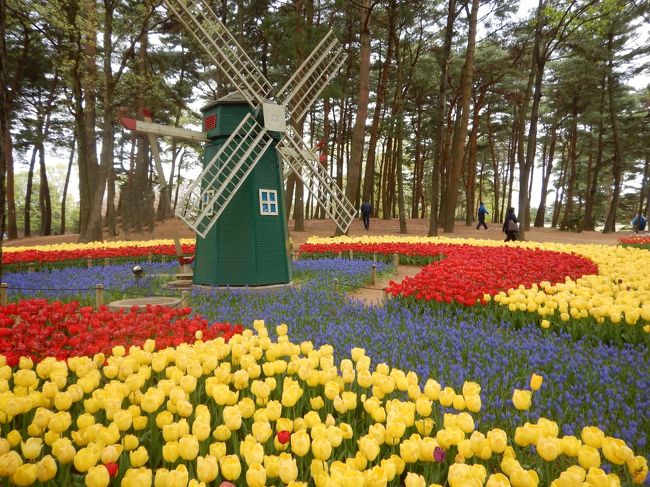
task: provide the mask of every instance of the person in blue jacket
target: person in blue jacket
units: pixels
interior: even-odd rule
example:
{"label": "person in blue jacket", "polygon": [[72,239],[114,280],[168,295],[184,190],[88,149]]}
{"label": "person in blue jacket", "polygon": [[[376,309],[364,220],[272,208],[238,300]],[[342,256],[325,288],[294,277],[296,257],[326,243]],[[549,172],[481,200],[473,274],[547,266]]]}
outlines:
{"label": "person in blue jacket", "polygon": [[490,213],[485,209],[484,202],[481,201],[478,210],[478,224],[476,228],[477,230],[482,226],[487,230],[488,228],[485,222],[485,216]]}
{"label": "person in blue jacket", "polygon": [[634,231],[636,232],[645,230],[647,222],[646,218],[643,215],[639,214],[631,221]]}

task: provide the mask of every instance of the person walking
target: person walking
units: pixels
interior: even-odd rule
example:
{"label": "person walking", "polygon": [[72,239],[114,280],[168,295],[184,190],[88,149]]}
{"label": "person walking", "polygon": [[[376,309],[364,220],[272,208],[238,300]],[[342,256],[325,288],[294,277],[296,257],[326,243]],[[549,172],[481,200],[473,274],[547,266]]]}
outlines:
{"label": "person walking", "polygon": [[517,219],[514,208],[510,207],[507,212],[503,225],[503,231],[506,235],[505,242],[512,241],[516,241],[519,229]]}
{"label": "person walking", "polygon": [[361,206],[361,212],[363,220],[363,223],[366,230],[369,230],[370,217],[372,210],[372,208],[368,200],[364,200],[364,201]]}
{"label": "person walking", "polygon": [[485,222],[485,216],[490,213],[485,209],[484,202],[481,201],[478,210],[478,224],[476,228],[477,230],[482,226],[487,230],[488,228]]}
{"label": "person walking", "polygon": [[646,218],[643,215],[639,214],[635,216],[635,217],[632,221],[633,231],[636,233],[640,231],[645,231],[646,226],[647,222]]}

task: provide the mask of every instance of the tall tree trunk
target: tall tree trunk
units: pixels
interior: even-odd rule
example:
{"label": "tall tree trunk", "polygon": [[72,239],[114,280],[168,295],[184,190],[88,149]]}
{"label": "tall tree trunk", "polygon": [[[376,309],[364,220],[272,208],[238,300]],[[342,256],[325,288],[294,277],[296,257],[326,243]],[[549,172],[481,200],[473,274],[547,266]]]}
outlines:
{"label": "tall tree trunk", "polygon": [[379,129],[379,125],[383,108],[391,63],[392,62],[393,44],[395,33],[396,1],[390,0],[388,8],[388,26],[386,56],[382,68],[381,75],[378,80],[375,104],[370,132],[365,170],[363,189],[363,200],[370,201],[374,187],[374,180],[376,151]]}
{"label": "tall tree trunk", "polygon": [[598,187],[598,179],[600,171],[604,164],[604,134],[605,130],[604,123],[604,113],[605,79],[603,79],[599,108],[598,131],[598,138],[596,152],[596,161],[591,173],[590,178],[587,182],[587,191],[582,228],[585,230],[589,230],[593,231],[595,228],[595,220],[593,216],[593,210],[595,203],[596,195]]}
{"label": "tall tree trunk", "polygon": [[497,157],[495,148],[491,120],[491,113],[490,106],[488,106],[488,110],[486,118],[488,134],[488,142],[490,149],[490,155],[493,172],[493,185],[494,199],[492,213],[492,222],[496,222],[500,221],[500,179],[498,158]]}
{"label": "tall tree trunk", "polygon": [[5,201],[5,187],[8,162],[9,157],[7,153],[8,146],[5,141],[11,138],[8,113],[9,111],[6,88],[7,86],[6,63],[7,61],[5,40],[6,30],[6,0],[0,0],[0,280],[2,276],[3,269],[2,264],[2,248],[4,239],[5,227]]}
{"label": "tall tree trunk", "polygon": [[447,81],[449,64],[454,30],[453,26],[456,15],[456,0],[448,0],[447,22],[446,23],[445,34],[441,56],[439,62],[441,68],[438,92],[437,106],[435,117],[437,124],[434,138],[433,161],[431,187],[431,209],[428,236],[438,236],[438,220],[440,189],[440,174],[445,148],[445,127],[447,116]]}
{"label": "tall tree trunk", "polygon": [[472,225],[475,213],[476,203],[475,199],[476,187],[476,167],[477,145],[478,132],[480,119],[480,113],[486,92],[486,89],[481,89],[478,99],[474,103],[472,126],[469,137],[467,155],[466,204],[466,226]]}
{"label": "tall tree trunk", "polygon": [[40,235],[43,236],[50,235],[52,227],[52,209],[50,192],[46,169],[45,160],[44,147],[42,142],[40,142],[39,153],[40,178],[39,191],[39,204],[41,216]]}
{"label": "tall tree trunk", "polygon": [[572,108],[572,122],[569,136],[568,161],[568,177],[566,185],[566,202],[562,221],[560,224],[560,230],[564,230],[575,229],[572,222],[573,214],[574,193],[577,176],[577,150],[576,152],[578,133],[577,106],[577,98],[574,98]]}
{"label": "tall tree trunk", "polygon": [[[361,0],[359,6],[360,32],[359,73],[359,91],[357,112],[351,138],[351,151],[346,190],[346,197],[354,205],[358,204],[358,190],[362,164],[365,129],[366,121],[368,113],[370,74],[370,20],[373,6],[370,0]],[[336,235],[343,233],[337,228]]]}
{"label": "tall tree trunk", "polygon": [[461,96],[458,105],[458,111],[454,128],[451,150],[450,166],[446,196],[442,201],[442,212],[445,232],[453,232],[456,206],[458,198],[458,192],[463,161],[469,116],[469,110],[471,97],[474,62],[474,58],[477,24],[477,17],[479,6],[479,0],[472,0],[471,12],[469,18],[469,26],[467,46],[465,61],[461,72],[460,87]]}
{"label": "tall tree trunk", "polygon": [[561,161],[561,168],[559,177],[556,186],[556,190],[553,213],[551,226],[553,228],[557,228],[560,214],[561,214],[563,199],[565,191],[565,186],[567,167],[568,163],[566,153],[566,147],[563,146]]}
{"label": "tall tree trunk", "polygon": [[[96,122],[96,86],[97,82],[96,45],[97,28],[95,20],[96,14],[96,7],[95,0],[83,0],[82,13],[84,29],[81,35],[81,52],[74,72],[75,114],[76,123],[79,136],[79,149],[80,223],[80,242],[88,242],[102,239],[101,224],[101,203],[97,204],[96,200],[99,195],[97,187],[100,183],[100,173],[97,159],[96,136],[95,126]],[[74,17],[70,24],[74,25]]]}
{"label": "tall tree trunk", "polygon": [[544,226],[546,210],[546,204],[548,193],[548,188],[552,171],[556,144],[557,140],[557,124],[552,124],[550,131],[550,139],[548,153],[543,170],[543,175],[540,201],[537,212],[534,225],[536,227],[543,228]]}
{"label": "tall tree trunk", "polygon": [[[23,33],[23,42],[20,59],[17,64],[16,69],[10,84],[8,79],[4,80],[0,87],[4,91],[5,101],[1,112],[5,117],[5,131],[0,134],[0,144],[3,144],[4,162],[4,168],[3,175],[5,183],[3,189],[5,198],[3,202],[5,210],[3,224],[3,236],[6,229],[8,239],[18,238],[17,217],[15,198],[14,166],[13,153],[13,142],[11,134],[12,114],[15,108],[15,102],[19,97],[23,84],[23,75],[31,47],[31,29],[26,23],[22,21]],[[3,33],[4,60],[5,78],[6,76],[6,45]],[[6,1],[5,4],[4,18],[6,22]],[[5,23],[2,28],[7,29]]]}
{"label": "tall tree trunk", "polygon": [[76,141],[76,134],[72,138],[69,159],[66,174],[63,190],[61,198],[61,214],[60,229],[59,234],[64,235],[66,231],[66,202],[70,178],[72,167],[74,161]]}
{"label": "tall tree trunk", "polygon": [[606,219],[605,226],[603,233],[615,232],[616,216],[620,197],[622,173],[622,157],[618,123],[618,110],[615,89],[614,69],[613,65],[614,61],[613,39],[614,35],[611,30],[608,34],[607,48],[609,56],[608,63],[607,86],[607,92],[609,104],[609,113],[612,132],[613,152],[613,163],[612,167],[613,183],[614,183],[612,197],[610,201],[610,207]]}
{"label": "tall tree trunk", "polygon": [[31,237],[31,206],[33,189],[34,171],[38,150],[36,145],[33,146],[27,177],[24,208],[24,237]]}

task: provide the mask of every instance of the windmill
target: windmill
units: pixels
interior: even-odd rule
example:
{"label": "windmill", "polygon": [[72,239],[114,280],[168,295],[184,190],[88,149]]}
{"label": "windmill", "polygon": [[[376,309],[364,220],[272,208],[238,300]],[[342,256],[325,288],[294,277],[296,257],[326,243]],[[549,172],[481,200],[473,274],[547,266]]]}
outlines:
{"label": "windmill", "polygon": [[[203,171],[193,182],[177,208],[176,215],[196,233],[197,237],[194,283],[213,285],[264,285],[288,283],[292,280],[283,192],[281,161],[297,174],[339,229],[345,234],[354,218],[355,209],[313,152],[308,148],[291,122],[302,119],[321,92],[343,63],[346,56],[332,31],[326,35],[280,90],[272,97],[272,86],[222,23],[205,0],[163,0],[167,7],[237,91],[203,108],[203,132],[207,139]],[[165,133],[159,126],[148,128],[159,135]]]}

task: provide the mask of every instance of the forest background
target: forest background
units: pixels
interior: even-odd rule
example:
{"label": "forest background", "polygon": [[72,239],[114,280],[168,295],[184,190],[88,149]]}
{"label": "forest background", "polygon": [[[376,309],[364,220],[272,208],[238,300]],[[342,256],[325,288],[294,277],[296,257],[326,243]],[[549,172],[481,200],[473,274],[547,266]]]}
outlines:
{"label": "forest background", "polygon": [[[522,238],[531,225],[573,231],[601,229],[611,233],[650,207],[650,83],[640,87],[638,81],[649,75],[650,3],[619,0],[539,0],[529,4],[506,0],[292,0],[284,2],[265,0],[209,0],[209,4],[274,86],[280,87],[331,27],[348,53],[347,61],[304,119],[297,122],[310,146],[325,140],[322,162],[357,209],[364,198],[371,201],[375,217],[397,218],[404,233],[409,218],[428,218],[430,235],[453,231],[458,219],[473,225],[479,200],[485,201],[493,222],[502,221],[507,207],[514,205],[522,223]],[[162,140],[167,181],[158,181],[146,138],[123,129],[118,120],[125,115],[141,119],[144,108],[152,110],[155,123],[200,128],[199,106],[233,91],[159,0],[0,0],[0,216],[6,238],[74,232],[84,242],[153,228],[155,221],[171,218],[180,195],[201,168],[201,146]],[[302,230],[306,219],[326,216],[293,173],[287,176],[285,199],[296,231]],[[531,199],[533,184],[540,188],[538,199]]]}

